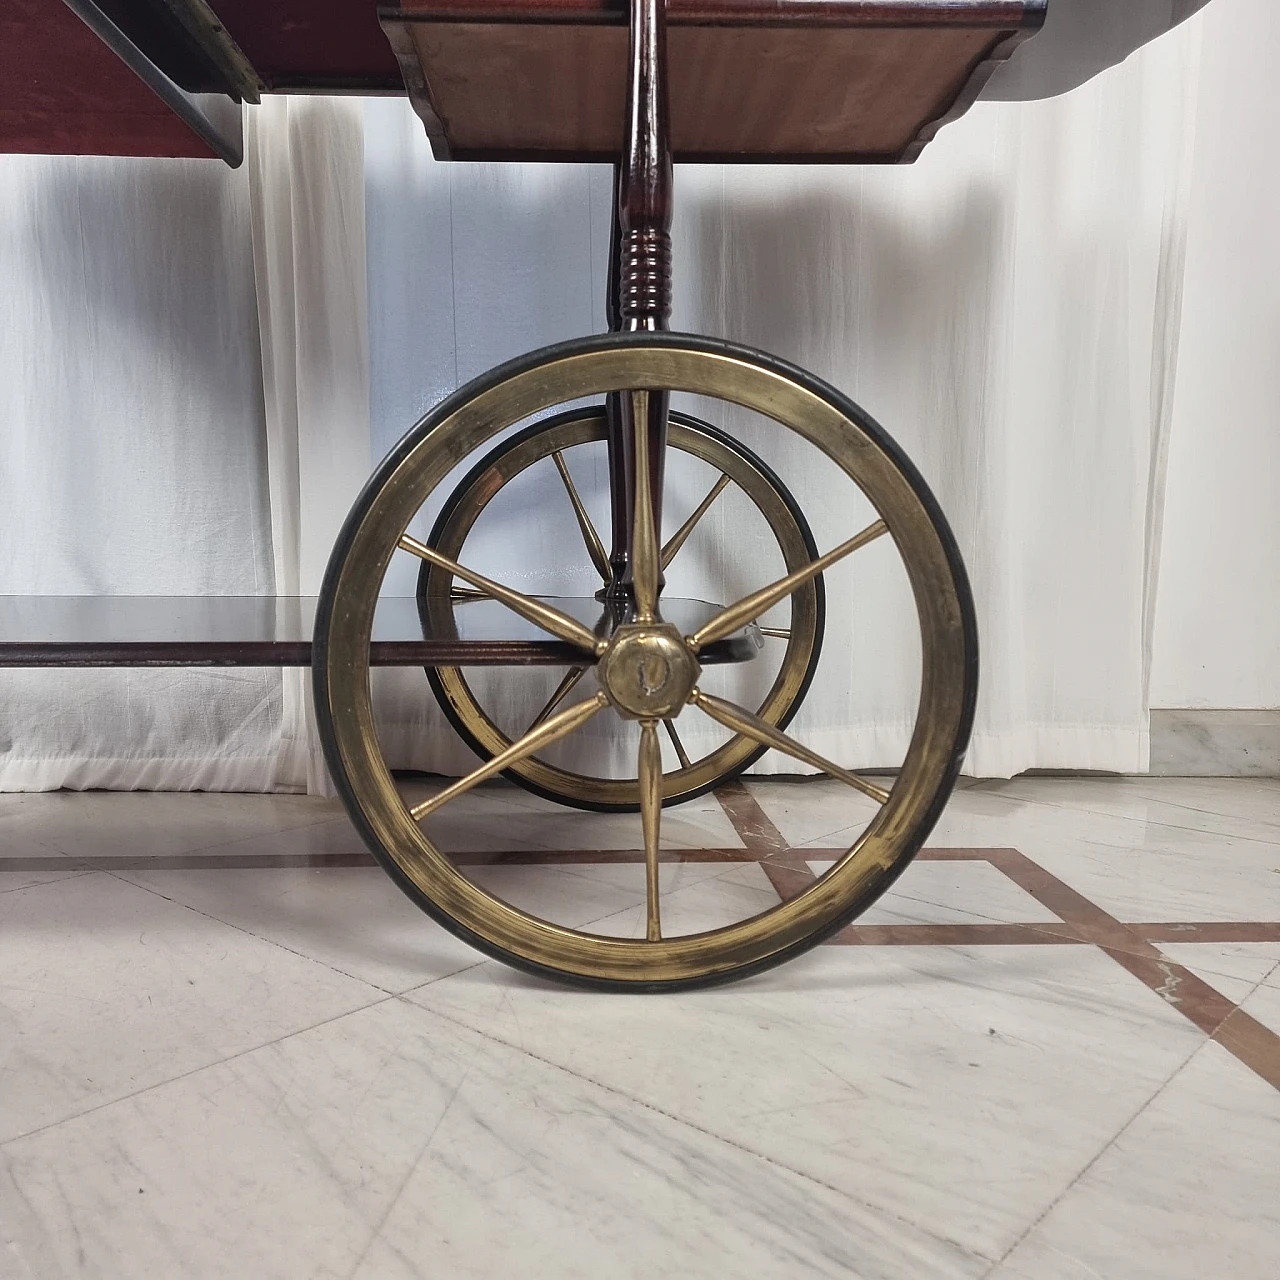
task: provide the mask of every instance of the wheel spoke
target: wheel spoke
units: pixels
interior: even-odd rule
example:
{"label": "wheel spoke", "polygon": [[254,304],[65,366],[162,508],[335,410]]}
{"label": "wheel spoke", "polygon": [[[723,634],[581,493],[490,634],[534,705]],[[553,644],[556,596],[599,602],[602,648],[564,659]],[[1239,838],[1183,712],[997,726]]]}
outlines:
{"label": "wheel spoke", "polygon": [[632,555],[632,585],[636,608],[636,620],[642,624],[656,621],[660,568],[657,534],[653,517],[653,500],[648,435],[649,391],[631,392],[635,474],[635,498],[633,518]]}
{"label": "wheel spoke", "polygon": [[695,653],[709,643],[721,639],[753,621],[774,605],[795,592],[799,587],[845,557],[888,532],[886,523],[881,519],[840,546],[795,572],[729,606],[716,615],[688,640]]}
{"label": "wheel spoke", "polygon": [[792,633],[790,628],[778,628],[760,627],[760,632],[763,636],[776,638],[790,640]]}
{"label": "wheel spoke", "polygon": [[890,793],[861,777],[844,769],[807,748],[765,721],[745,709],[695,689],[690,700],[712,718],[728,728],[760,743],[778,750],[837,778],[864,794],[882,804],[888,801]]}
{"label": "wheel spoke", "polygon": [[484,781],[514,764],[565,737],[584,724],[608,704],[603,693],[598,693],[595,698],[575,705],[553,717],[472,772],[422,803],[410,809],[411,816],[416,820],[421,820],[436,810]]}
{"label": "wheel spoke", "polygon": [[731,483],[729,475],[722,475],[692,514],[663,547],[660,556],[661,569],[665,570],[683,546],[701,519],[720,494]]}
{"label": "wheel spoke", "polygon": [[565,462],[561,451],[555,450],[552,455],[572,505],[587,550],[598,573],[606,585],[612,580],[612,573],[607,553],[582,501]]}
{"label": "wheel spoke", "polygon": [[464,567],[404,533],[398,543],[401,548],[438,567],[451,573],[498,600],[529,621],[564,640],[592,654],[599,654],[606,643],[578,621],[537,599],[517,592]]}
{"label": "wheel spoke", "polygon": [[663,722],[671,742],[674,748],[682,768],[687,769],[691,767],[691,762],[679,737],[672,719],[667,718]]}
{"label": "wheel spoke", "polygon": [[530,732],[537,728],[556,708],[578,683],[586,672],[587,668],[583,666],[571,667],[548,701],[531,723],[526,731]]}
{"label": "wheel spoke", "polygon": [[641,721],[641,737],[638,761],[639,786],[646,868],[646,939],[651,942],[661,940],[659,897],[659,849],[663,771],[661,761],[661,752],[655,720]]}
{"label": "wheel spoke", "polygon": [[457,602],[478,600],[493,598],[486,592],[454,585],[450,590],[450,599]]}

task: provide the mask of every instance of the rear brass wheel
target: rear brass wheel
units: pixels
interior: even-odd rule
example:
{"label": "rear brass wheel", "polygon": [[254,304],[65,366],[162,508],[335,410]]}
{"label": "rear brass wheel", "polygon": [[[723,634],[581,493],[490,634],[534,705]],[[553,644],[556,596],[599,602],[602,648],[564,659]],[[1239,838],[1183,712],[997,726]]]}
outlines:
{"label": "rear brass wheel", "polygon": [[[594,565],[602,586],[609,581],[609,563],[571,472],[603,463],[609,427],[604,405],[571,410],[519,431],[482,458],[454,489],[436,520],[427,543],[450,560],[466,561],[467,538],[508,487],[536,467],[557,468],[583,536],[577,558]],[[668,447],[705,464],[705,494],[661,548],[661,568],[667,574],[711,508],[739,492],[755,509],[777,546],[776,575],[794,573],[818,557],[811,529],[793,497],[769,467],[750,450],[710,424],[675,411],[670,416]],[[590,664],[560,670],[535,669],[502,673],[496,697],[485,698],[495,682],[457,667],[426,669],[438,703],[457,732],[482,760],[494,758],[572,697],[579,698],[594,686]],[[821,575],[808,580],[789,598],[790,616],[772,617],[764,639],[776,671],[763,697],[749,698],[756,715],[775,727],[785,728],[804,699],[820,657],[825,604]],[[662,783],[663,805],[677,804],[703,794],[749,767],[769,748],[737,733],[705,750],[683,740],[674,720],[663,724],[665,762]],[[504,775],[534,793],[557,802],[588,810],[638,812],[640,799],[637,773],[620,777],[559,764],[539,755],[518,760]],[[437,565],[423,561],[418,582],[419,608],[432,635],[455,635],[458,615],[484,599]],[[522,713],[510,707],[510,681],[537,682]],[[753,585],[762,585],[771,576],[764,571]]]}
{"label": "rear brass wheel", "polygon": [[[367,845],[403,890],[440,924],[492,956],[526,970],[588,985],[652,990],[720,982],[776,965],[827,938],[872,904],[908,865],[942,810],[957,777],[972,723],[977,674],[976,625],[967,581],[955,542],[923,480],[885,433],[846,397],[795,366],[736,345],[682,335],[639,333],[587,339],[543,350],[502,366],[458,391],[425,417],[385,459],[348,517],[330,560],[317,611],[313,672],[318,724],[331,774]],[[647,451],[638,439],[633,565],[634,617],[606,637],[553,606],[463,566],[406,532],[422,507],[459,462],[515,424],[560,406],[617,392],[633,397],[633,422],[646,423],[648,393],[664,391],[716,398],[766,416],[818,450],[855,485],[876,516],[805,567],[721,609],[687,636],[663,620],[659,596],[660,548],[652,517]],[[417,800],[402,793],[380,746],[368,668],[374,611],[388,566],[399,551],[429,562],[577,649],[600,685],[596,695],[560,710],[467,776]],[[893,779],[869,779],[832,761],[749,710],[706,692],[701,656],[804,585],[873,545],[896,552],[906,576],[921,659],[920,699],[905,759]],[[758,897],[728,924],[691,923],[663,892],[660,724],[684,715],[703,716],[837,778],[869,816],[851,844],[779,902]],[[445,817],[471,789],[605,714],[638,724],[639,851],[644,877],[633,908],[570,922],[546,895],[522,905],[442,844],[458,829]]]}

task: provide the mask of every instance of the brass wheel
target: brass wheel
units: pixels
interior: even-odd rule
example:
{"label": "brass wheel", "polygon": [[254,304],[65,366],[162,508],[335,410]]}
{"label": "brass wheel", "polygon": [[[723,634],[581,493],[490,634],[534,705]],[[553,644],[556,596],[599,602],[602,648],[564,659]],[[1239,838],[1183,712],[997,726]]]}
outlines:
{"label": "brass wheel", "polygon": [[[958,772],[970,731],[976,690],[977,634],[967,581],[953,539],[926,485],[890,439],[845,396],[794,366],[732,344],[681,335],[638,333],[587,339],[544,350],[498,368],[449,397],[408,434],[379,468],[350,514],[330,560],[317,611],[314,676],[318,722],[331,773],[369,847],[404,891],[439,923],[491,955],[525,969],[593,985],[655,989],[717,982],[772,966],[818,943],[867,908],[907,866],[941,812]],[[635,619],[604,639],[556,608],[478,574],[405,533],[412,519],[457,462],[522,420],[567,403],[617,391],[635,397],[634,422],[646,422],[645,397],[656,390],[719,398],[767,416],[816,447],[855,483],[879,517],[802,569],[726,607],[688,637],[662,621],[658,593],[660,548],[651,515],[646,450],[636,448]],[[493,597],[580,651],[602,686],[595,696],[554,714],[474,772],[414,804],[401,793],[378,744],[368,664],[374,610],[387,566],[399,550],[415,555]],[[895,545],[910,586],[922,658],[919,706],[906,758],[886,788],[843,768],[751,713],[700,688],[699,652],[741,628],[814,577],[876,542]],[[661,771],[657,726],[681,714],[704,713],[728,728],[826,772],[875,805],[864,829],[832,865],[789,898],[719,927],[664,931],[660,875]],[[638,778],[645,881],[635,923],[573,925],[512,904],[440,847],[439,814],[475,786],[607,712],[639,723]]]}
{"label": "brass wheel", "polygon": [[[506,487],[537,465],[557,467],[583,538],[582,560],[593,564],[602,585],[610,580],[607,556],[569,468],[604,454],[608,423],[603,406],[571,410],[522,430],[481,459],[450,494],[432,529],[427,543],[450,560],[464,561],[468,535]],[[670,415],[668,446],[706,464],[705,494],[663,546],[660,557],[663,573],[674,565],[703,517],[733,484],[755,508],[776,544],[782,574],[795,573],[819,555],[806,519],[778,477],[750,450],[709,424],[677,412]],[[426,670],[439,704],[458,733],[482,759],[490,759],[547,718],[572,695],[579,698],[593,686],[590,664],[569,667],[558,682],[548,685],[546,669],[528,669],[509,678],[542,682],[529,690],[533,700],[518,713],[504,706],[505,715],[486,706],[484,672],[478,681],[457,667]],[[755,714],[774,727],[785,728],[804,698],[820,656],[825,602],[821,576],[807,580],[789,599],[790,617],[776,618],[764,634],[776,672],[763,697],[752,698]],[[663,724],[667,761],[662,781],[663,804],[670,805],[701,795],[747,768],[769,748],[739,733],[704,750],[683,740],[673,719]],[[518,760],[505,775],[533,792],[563,804],[596,811],[639,811],[639,776],[612,777],[563,766],[537,755]],[[433,635],[454,634],[456,615],[482,599],[438,565],[423,561],[418,582],[419,606]]]}

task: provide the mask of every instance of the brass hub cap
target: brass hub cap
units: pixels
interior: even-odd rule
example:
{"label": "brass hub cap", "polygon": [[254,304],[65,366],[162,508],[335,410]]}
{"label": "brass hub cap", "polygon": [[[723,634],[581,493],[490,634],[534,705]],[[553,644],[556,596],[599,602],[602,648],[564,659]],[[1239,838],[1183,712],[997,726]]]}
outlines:
{"label": "brass hub cap", "polygon": [[597,675],[600,686],[619,715],[631,720],[651,720],[672,718],[688,701],[702,669],[678,630],[669,624],[650,624],[626,624],[616,630],[599,661]]}

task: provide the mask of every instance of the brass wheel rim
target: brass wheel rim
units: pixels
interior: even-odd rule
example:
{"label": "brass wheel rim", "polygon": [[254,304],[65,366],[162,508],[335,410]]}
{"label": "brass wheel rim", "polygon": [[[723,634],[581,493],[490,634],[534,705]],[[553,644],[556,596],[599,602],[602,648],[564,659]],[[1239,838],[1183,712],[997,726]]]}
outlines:
{"label": "brass wheel rim", "polygon": [[[468,535],[487,506],[514,478],[555,453],[606,440],[607,422],[602,406],[558,415],[524,438],[454,492],[431,533],[431,545],[450,559],[460,559]],[[771,479],[750,460],[683,415],[672,414],[668,445],[707,463],[743,491],[764,518],[779,548],[788,574],[814,559],[811,541]],[[792,611],[786,646],[777,674],[754,714],[779,727],[786,727],[807,686],[820,644],[820,585],[812,579],[790,596]],[[534,756],[519,761],[507,771],[540,794],[591,809],[638,810],[640,798],[638,778],[607,778],[573,772]],[[748,766],[767,749],[740,734],[708,754],[663,774],[663,802],[669,805],[702,793]],[[433,685],[473,744],[492,757],[509,747],[513,740],[491,718],[458,667],[436,668]],[[452,575],[424,563],[427,588],[423,597],[434,634],[452,634],[454,609],[460,606],[450,598]]]}
{"label": "brass wheel rim", "polygon": [[[347,522],[327,572],[317,623],[315,680],[317,712],[330,768],[366,838],[404,888],[439,921],[492,954],[531,969],[602,983],[653,987],[703,982],[765,967],[812,945],[870,905],[908,864],[946,801],[967,742],[976,690],[976,636],[962,568],[947,529],[925,487],[879,429],[846,399],[801,371],[729,343],[667,335],[624,335],[567,344],[512,363],[454,395],[400,443],[372,481]],[[797,897],[750,918],[713,931],[648,941],[592,934],[541,920],[493,896],[464,876],[432,842],[401,796],[380,750],[374,724],[368,661],[374,610],[384,574],[411,518],[453,466],[510,425],[574,400],[616,392],[678,391],[716,398],[762,413],[808,440],[850,476],[877,509],[901,556],[912,588],[922,640],[921,694],[915,727],[903,766],[875,817],[830,871]],[[637,502],[637,527],[647,502]]]}

